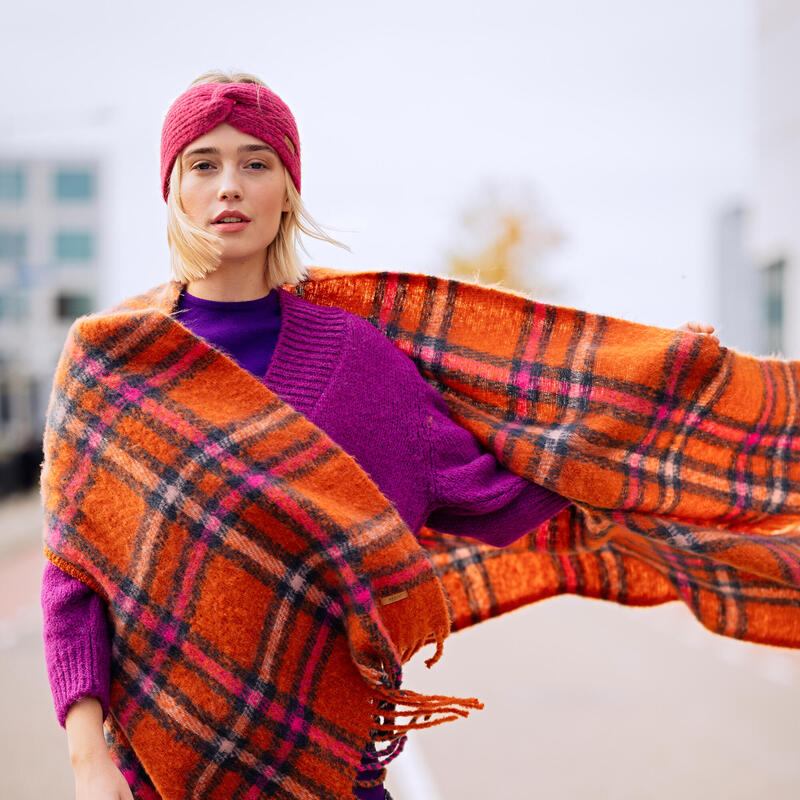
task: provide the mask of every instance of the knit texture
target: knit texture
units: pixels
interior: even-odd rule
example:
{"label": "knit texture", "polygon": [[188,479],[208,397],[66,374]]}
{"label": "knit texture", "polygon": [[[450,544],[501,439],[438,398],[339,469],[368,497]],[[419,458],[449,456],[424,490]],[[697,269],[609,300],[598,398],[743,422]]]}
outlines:
{"label": "knit texture", "polygon": [[213,301],[197,297],[185,291],[181,293],[176,310],[173,315],[182,325],[208,341],[216,348],[228,354],[254,377],[263,378],[272,358],[281,325],[279,289],[273,289],[265,297],[243,301]]}
{"label": "knit texture", "polygon": [[85,697],[95,697],[100,701],[104,719],[109,712],[110,694],[110,632],[103,600],[89,586],[57,568],[50,562],[46,562],[43,573],[42,589],[43,633],[46,664],[58,722],[63,728],[66,715],[72,704]]}
{"label": "knit texture", "polygon": [[256,137],[273,147],[291,176],[299,194],[301,190],[301,172],[300,145],[296,122],[290,110],[280,97],[266,87],[249,83],[203,83],[189,88],[175,100],[168,110],[162,127],[161,144],[161,172],[162,194],[165,202],[169,192],[169,179],[176,157],[185,146],[222,123],[226,123],[240,131]]}

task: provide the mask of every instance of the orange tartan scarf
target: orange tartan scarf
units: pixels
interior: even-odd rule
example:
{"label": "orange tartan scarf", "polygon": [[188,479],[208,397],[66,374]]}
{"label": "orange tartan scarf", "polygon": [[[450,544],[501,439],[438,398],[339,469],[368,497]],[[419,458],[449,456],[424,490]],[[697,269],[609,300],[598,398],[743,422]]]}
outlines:
{"label": "orange tartan scarf", "polygon": [[339,306],[368,319],[410,357],[446,400],[452,417],[475,436],[508,469],[574,500],[575,505],[511,546],[501,549],[424,530],[418,536],[431,556],[453,612],[453,631],[535,601],[565,592],[633,605],[653,605],[680,598],[705,627],[719,634],[772,645],[800,646],[800,363],[742,355],[695,334],[657,328],[537,302],[507,292],[435,277],[389,273],[346,274],[318,269],[297,291],[314,303]]}
{"label": "orange tartan scarf", "polygon": [[473,433],[507,468],[575,500],[575,505],[505,550],[423,529],[417,541],[367,476],[331,440],[244,370],[170,318],[180,285],[167,283],[108,312],[76,320],[59,361],[47,419],[42,487],[46,515],[45,546],[48,557],[103,595],[114,623],[112,709],[107,725],[116,756],[138,797],[348,797],[367,741],[391,740],[384,762],[396,755],[407,730],[464,715],[477,701],[417,695],[400,688],[401,665],[426,642],[437,642],[436,660],[449,627],[458,629],[563,591],[640,605],[682,598],[705,626],[721,634],[776,644],[800,646],[800,538],[791,532],[799,519],[797,364],[744,357],[699,337],[536,303],[514,294],[426,276],[385,273],[345,274],[317,269],[296,291],[312,302],[342,307],[371,321],[408,355],[447,401],[453,418]]}

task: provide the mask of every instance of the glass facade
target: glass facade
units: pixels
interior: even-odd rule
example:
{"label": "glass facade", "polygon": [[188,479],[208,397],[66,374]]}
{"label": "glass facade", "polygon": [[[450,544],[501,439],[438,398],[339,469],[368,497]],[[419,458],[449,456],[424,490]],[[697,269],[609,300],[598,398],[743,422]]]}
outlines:
{"label": "glass facade", "polygon": [[73,293],[63,292],[55,296],[56,311],[56,315],[59,321],[70,321],[79,316],[90,313],[93,309],[93,298],[87,293]]}
{"label": "glass facade", "polygon": [[768,265],[764,271],[764,287],[763,298],[765,342],[765,353],[783,353],[784,341],[784,302],[785,260],[780,260]]}
{"label": "glass facade", "polygon": [[55,255],[57,259],[69,261],[84,261],[91,260],[94,256],[94,243],[92,233],[84,231],[60,231],[56,233],[55,242]]}
{"label": "glass facade", "polygon": [[0,229],[0,260],[6,260],[15,261],[25,259],[27,252],[27,237],[25,231],[9,229]]}
{"label": "glass facade", "polygon": [[24,199],[26,186],[25,183],[25,174],[21,166],[0,166],[0,202],[18,202]]}
{"label": "glass facade", "polygon": [[[0,471],[0,501],[9,490],[34,485],[38,478],[42,430],[56,361],[66,328],[74,319],[97,310],[96,285],[97,263],[103,243],[101,236],[105,220],[99,205],[102,195],[100,164],[90,156],[55,154],[38,158],[7,152],[0,152],[0,434],[4,458]],[[31,346],[37,350],[33,358]]]}
{"label": "glass facade", "polygon": [[0,423],[4,426],[8,425],[11,420],[11,398],[9,388],[6,381],[0,378]]}
{"label": "glass facade", "polygon": [[90,171],[77,169],[60,169],[55,174],[55,196],[60,201],[86,201],[94,198],[94,176]]}

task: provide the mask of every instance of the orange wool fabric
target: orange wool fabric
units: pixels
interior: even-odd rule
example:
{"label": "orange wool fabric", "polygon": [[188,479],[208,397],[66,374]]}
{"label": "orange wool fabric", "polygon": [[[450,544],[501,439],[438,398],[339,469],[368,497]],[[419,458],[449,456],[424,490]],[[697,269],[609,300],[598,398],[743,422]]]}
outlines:
{"label": "orange wool fabric", "polygon": [[478,701],[417,695],[401,688],[401,665],[426,643],[436,643],[435,661],[451,625],[456,630],[564,591],[638,606],[682,599],[705,626],[721,634],[781,645],[800,646],[800,517],[797,364],[744,357],[701,337],[540,304],[511,293],[420,275],[316,271],[294,290],[312,302],[344,308],[369,320],[406,353],[445,399],[455,420],[473,433],[508,469],[573,499],[575,505],[504,550],[423,529],[418,542],[364,472],[323,433],[244,370],[169,317],[181,287],[173,281],[73,325],[58,367],[47,419],[43,481],[46,555],[105,597],[114,627],[111,713],[107,721],[114,754],[139,798],[350,798],[360,755],[369,740],[390,742],[384,761],[394,757],[407,730],[462,716]]}
{"label": "orange wool fabric", "polygon": [[360,759],[370,740],[400,745],[405,731],[464,716],[478,701],[420,695],[400,689],[401,665],[428,641],[436,645],[435,661],[450,627],[444,595],[429,559],[401,518],[355,461],[322,432],[224,354],[215,350],[166,315],[177,298],[177,284],[168,289],[74,323],[60,360],[48,411],[42,479],[46,555],[57,565],[88,584],[106,600],[113,626],[111,708],[106,727],[114,756],[138,798],[351,798]]}
{"label": "orange wool fabric", "polygon": [[369,320],[414,361],[420,371],[442,394],[454,419],[471,432],[508,469],[574,500],[575,505],[503,550],[422,529],[419,537],[431,556],[451,605],[454,631],[548,596],[569,592],[630,605],[652,605],[680,598],[707,628],[719,634],[774,645],[800,647],[800,410],[798,362],[744,356],[697,334],[667,330],[537,302],[509,292],[429,276],[392,273],[351,274],[317,268],[297,291],[312,302],[344,308]]}

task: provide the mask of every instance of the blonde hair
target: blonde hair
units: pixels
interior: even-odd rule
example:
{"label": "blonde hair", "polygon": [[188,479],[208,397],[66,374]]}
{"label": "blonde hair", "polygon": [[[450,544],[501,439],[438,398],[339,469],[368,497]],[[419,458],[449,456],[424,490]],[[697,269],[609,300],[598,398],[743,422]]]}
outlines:
{"label": "blonde hair", "polygon": [[[172,272],[175,279],[182,283],[201,279],[219,267],[222,239],[217,235],[195,224],[184,211],[180,197],[180,188],[182,176],[181,153],[175,159],[169,180],[169,191],[167,199],[167,239],[170,250]],[[306,274],[297,252],[298,245],[308,254],[300,238],[300,234],[349,250],[347,246],[328,235],[307,211],[291,177],[284,166],[284,171],[289,210],[283,212],[276,237],[265,249],[265,275],[270,286],[285,284],[293,285],[303,280]],[[209,72],[195,79],[188,88],[203,83],[250,83],[262,86],[267,86],[256,77],[247,73]]]}

